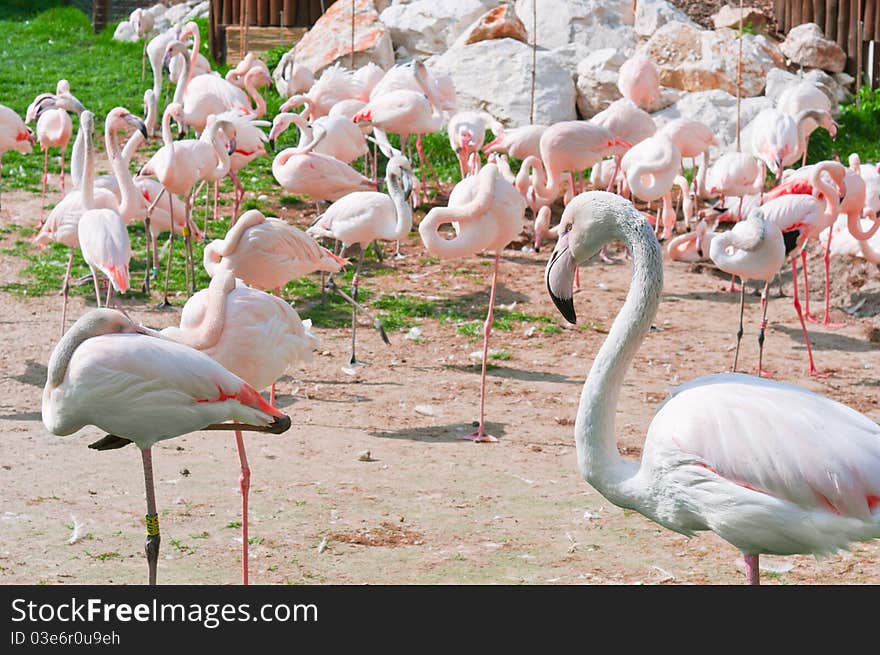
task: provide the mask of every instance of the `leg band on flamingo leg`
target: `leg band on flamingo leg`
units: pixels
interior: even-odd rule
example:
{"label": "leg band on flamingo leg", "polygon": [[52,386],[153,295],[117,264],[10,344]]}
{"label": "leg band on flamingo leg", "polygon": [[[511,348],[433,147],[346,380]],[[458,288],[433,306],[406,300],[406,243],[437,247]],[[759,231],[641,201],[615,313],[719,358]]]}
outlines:
{"label": "leg band on flamingo leg", "polygon": [[157,581],[157,564],[161,538],[160,538],[158,514],[156,509],[151,452],[150,448],[141,450],[144,474],[147,508],[146,522],[147,530],[147,537],[145,545],[145,551],[148,564],[148,580],[150,585],[155,585]]}

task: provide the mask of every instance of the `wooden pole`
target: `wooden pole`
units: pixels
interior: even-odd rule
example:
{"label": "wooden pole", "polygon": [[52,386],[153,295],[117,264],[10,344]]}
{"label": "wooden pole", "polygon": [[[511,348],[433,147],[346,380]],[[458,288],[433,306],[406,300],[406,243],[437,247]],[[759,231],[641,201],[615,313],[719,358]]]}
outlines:
{"label": "wooden pole", "polygon": [[862,66],[862,34],[863,30],[862,13],[862,4],[861,0],[856,0],[857,7],[856,16],[856,83],[856,107],[860,108],[860,94],[858,93],[863,83],[861,78]]}
{"label": "wooden pole", "polygon": [[531,81],[530,104],[530,125],[534,125],[535,103],[536,75],[537,26],[537,0],[533,0],[532,5],[533,28],[532,47],[532,62]]}
{"label": "wooden pole", "polygon": [[247,4],[247,0],[241,0],[239,14],[239,28],[240,26],[239,35],[239,46],[240,50],[239,55],[239,60],[244,59],[244,32],[245,16]]}
{"label": "wooden pole", "polygon": [[825,38],[836,41],[839,9],[839,0],[828,0],[826,19]]}
{"label": "wooden pole", "polygon": [[355,1],[357,0],[352,0],[351,5],[351,41],[350,64],[350,69],[354,71],[355,39]]}
{"label": "wooden pole", "polygon": [[736,118],[736,140],[737,152],[741,152],[741,88],[742,66],[743,19],[743,0],[740,0],[739,7],[739,44],[737,66],[737,85],[736,108],[737,113]]}
{"label": "wooden pole", "polygon": [[812,0],[813,8],[813,20],[818,26],[824,30],[826,18],[826,5],[825,0]]}
{"label": "wooden pole", "polygon": [[837,17],[837,31],[835,40],[845,51],[847,48],[847,28],[849,24],[849,20],[850,0],[839,0],[839,9]]}

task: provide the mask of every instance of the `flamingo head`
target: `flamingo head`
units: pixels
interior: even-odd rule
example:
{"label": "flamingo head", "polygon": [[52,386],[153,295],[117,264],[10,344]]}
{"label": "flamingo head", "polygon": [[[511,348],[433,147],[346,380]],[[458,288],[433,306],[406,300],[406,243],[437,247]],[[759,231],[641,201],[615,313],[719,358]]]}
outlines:
{"label": "flamingo head", "polygon": [[353,122],[357,123],[362,122],[371,122],[373,117],[372,116],[372,110],[365,108],[355,114],[352,118]]}

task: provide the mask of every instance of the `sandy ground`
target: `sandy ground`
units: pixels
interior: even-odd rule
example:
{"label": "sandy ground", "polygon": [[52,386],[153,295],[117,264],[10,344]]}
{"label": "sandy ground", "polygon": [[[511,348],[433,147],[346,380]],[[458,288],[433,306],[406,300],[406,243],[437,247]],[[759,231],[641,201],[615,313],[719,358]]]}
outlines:
{"label": "sandy ground", "polygon": [[[583,325],[572,329],[557,315],[544,289],[543,272],[548,254],[504,251],[497,303],[557,319],[561,333],[528,332],[524,322],[492,335],[491,348],[511,354],[488,372],[487,420],[498,444],[474,444],[460,439],[478,415],[480,340],[458,335],[453,325],[425,319],[418,342],[395,333],[386,347],[364,321],[358,355],[370,365],[350,370],[347,330],[318,330],[324,349],[311,363],[295,367],[278,385],[278,404],[293,418],[293,428],[281,436],[247,435],[252,472],[251,515],[251,581],[270,584],[337,583],[617,583],[738,584],[744,581],[742,560],[734,548],[709,532],[691,539],[666,531],[635,513],[615,508],[584,482],[576,468],[573,427],[581,386],[593,358],[625,296],[629,282],[629,263],[584,266],[576,305]],[[144,491],[140,458],[133,447],[98,453],[86,447],[103,432],[91,427],[64,439],[48,434],[39,417],[47,359],[59,333],[60,297],[22,299],[0,292],[2,378],[0,408],[0,583],[145,583],[143,540]],[[154,457],[162,529],[159,580],[166,583],[239,583],[240,575],[238,463],[232,434],[197,433],[158,444]],[[655,326],[638,353],[622,391],[616,426],[621,453],[637,458],[651,418],[670,387],[703,374],[729,370],[739,297],[726,291],[728,280],[709,269],[667,262],[665,290]],[[846,324],[835,331],[811,326],[818,366],[833,373],[826,379],[809,379],[799,326],[789,299],[771,301],[766,360],[777,379],[802,384],[880,420],[878,393],[880,362],[875,319],[855,318],[841,311],[839,295],[833,318]],[[490,256],[427,265],[415,231],[401,246],[408,258],[387,263],[395,272],[364,279],[375,295],[396,291],[439,297],[469,297],[476,308],[486,307]],[[880,583],[880,540],[820,561],[808,556],[762,558],[767,584]],[[0,224],[33,222],[37,205],[28,193],[4,193]],[[855,260],[835,263],[835,288],[878,278],[878,272]],[[179,310],[161,311],[140,303],[126,303],[133,318],[156,328],[178,322]],[[757,296],[748,296],[743,363],[756,365]],[[7,255],[0,259],[0,285],[15,280],[23,263]],[[87,308],[78,298],[70,311],[74,319]],[[79,540],[68,543],[76,524]]]}

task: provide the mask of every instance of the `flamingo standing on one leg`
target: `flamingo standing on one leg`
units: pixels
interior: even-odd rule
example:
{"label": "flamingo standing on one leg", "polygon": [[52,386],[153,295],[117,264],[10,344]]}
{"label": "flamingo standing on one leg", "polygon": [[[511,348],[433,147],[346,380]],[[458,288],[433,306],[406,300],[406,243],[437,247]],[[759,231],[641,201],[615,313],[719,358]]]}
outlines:
{"label": "flamingo standing on one leg", "polygon": [[[158,333],[134,324],[119,311],[98,308],[82,316],[56,345],[49,360],[47,381],[43,391],[42,422],[51,433],[61,436],[70,435],[89,424],[108,432],[107,436],[89,446],[98,450],[112,449],[135,443],[142,452],[147,503],[147,532],[146,551],[150,585],[156,584],[160,535],[153,480],[151,447],[159,441],[204,429],[255,430],[279,434],[290,428],[290,419],[265,402],[254,388],[207,355],[187,346],[163,338]],[[231,419],[239,423],[222,423]]]}
{"label": "flamingo standing on one leg", "polygon": [[[331,237],[343,243],[342,255],[346,256],[352,246],[359,247],[360,253],[352,281],[351,297],[356,303],[358,296],[359,276],[367,246],[377,240],[389,240],[398,241],[408,234],[412,226],[412,208],[408,201],[412,190],[412,174],[410,161],[402,156],[395,156],[387,163],[386,174],[388,194],[377,192],[355,192],[344,196],[334,203],[308,229],[306,233],[316,238]],[[352,347],[350,361],[352,365],[358,363],[355,353],[357,310],[357,305],[352,303]],[[330,285],[336,286],[330,275]]]}
{"label": "flamingo standing on one leg", "polygon": [[761,297],[762,316],[759,325],[759,355],[757,373],[760,377],[762,373],[763,349],[765,334],[769,283],[778,273],[786,259],[786,248],[782,231],[775,223],[767,221],[759,208],[751,212],[746,219],[735,224],[731,230],[715,234],[709,244],[709,257],[721,270],[741,278],[740,316],[733,370],[736,372],[743,330],[743,318],[746,278],[765,281]]}
{"label": "flamingo standing on one leg", "polygon": [[698,531],[711,530],[743,552],[749,584],[758,584],[760,553],[826,555],[848,547],[851,542],[880,537],[880,425],[851,408],[800,387],[736,373],[701,376],[673,390],[650,423],[640,463],[620,457],[614,435],[617,401],[628,369],[657,312],[663,284],[662,255],[651,228],[629,201],[601,191],[580,195],[566,207],[562,220],[562,235],[546,269],[547,288],[552,299],[567,321],[576,322],[571,284],[576,266],[590,259],[610,240],[625,240],[634,260],[632,282],[626,301],[594,361],[583,388],[574,428],[579,468],[586,481],[613,504],[636,511],[664,527],[692,537]]}
{"label": "flamingo standing on one leg", "polygon": [[5,152],[13,150],[22,154],[31,154],[35,139],[34,134],[17,113],[5,105],[0,105],[0,208],[2,208],[2,159]]}
{"label": "flamingo standing on one leg", "polygon": [[[453,188],[447,207],[433,207],[419,224],[419,233],[429,254],[443,258],[450,258],[468,256],[486,250],[495,250],[494,264],[488,311],[483,330],[484,337],[481,380],[480,421],[477,430],[465,438],[480,442],[497,442],[495,437],[486,433],[484,424],[485,402],[485,384],[488,354],[488,344],[493,322],[493,312],[497,282],[500,251],[522,231],[525,202],[515,187],[504,179],[495,164],[487,164],[477,175],[466,177]],[[445,239],[437,230],[445,223],[452,223],[456,233],[455,239]]]}
{"label": "flamingo standing on one leg", "polygon": [[[270,403],[274,408],[275,383],[294,362],[311,360],[319,339],[310,331],[311,321],[302,321],[293,307],[279,298],[246,286],[228,270],[214,276],[208,288],[193,295],[184,306],[179,327],[170,327],[161,331],[164,336],[203,352],[256,389],[272,388]],[[241,430],[236,430],[235,435],[241,470],[239,481],[242,498],[242,577],[244,586],[248,584],[248,496],[250,484],[250,471]]]}

